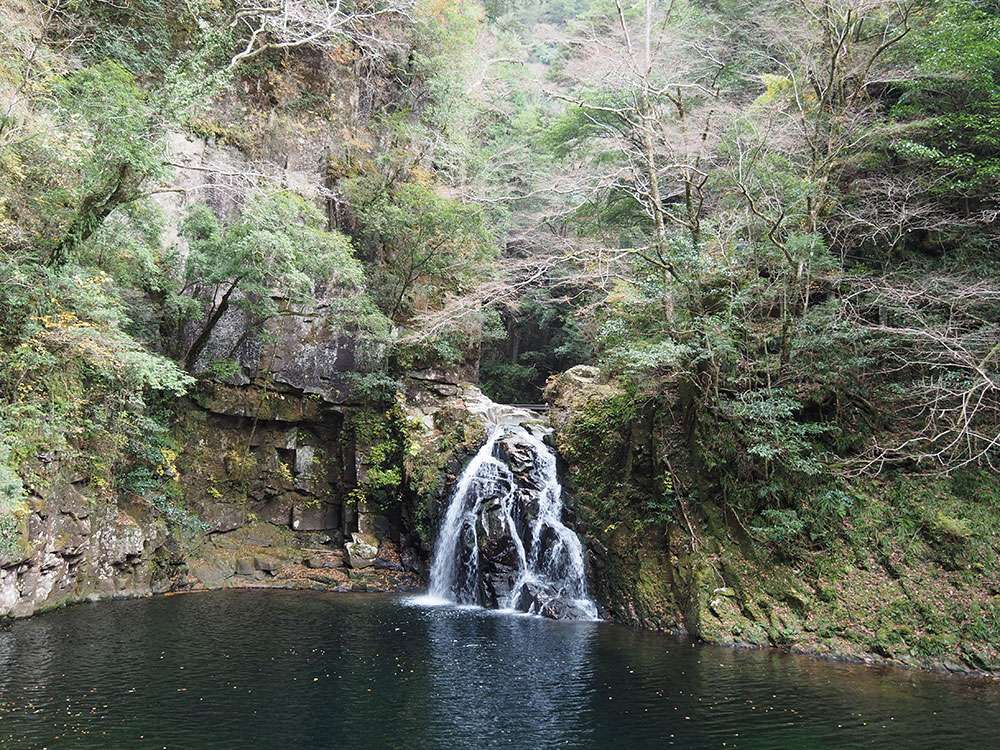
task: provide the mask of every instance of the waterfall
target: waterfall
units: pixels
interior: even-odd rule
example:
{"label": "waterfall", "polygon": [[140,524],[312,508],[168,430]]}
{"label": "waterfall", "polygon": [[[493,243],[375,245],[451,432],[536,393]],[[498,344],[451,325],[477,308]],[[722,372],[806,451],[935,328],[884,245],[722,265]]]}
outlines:
{"label": "waterfall", "polygon": [[[492,431],[487,440],[464,470],[452,492],[445,518],[439,531],[432,556],[429,596],[455,601],[461,604],[477,603],[478,562],[476,526],[484,490],[495,488],[501,480],[513,483],[512,476],[509,480],[501,474],[507,468],[493,456],[494,446],[502,430],[498,428]],[[467,547],[471,549],[466,557]]]}
{"label": "waterfall", "polygon": [[429,596],[462,604],[476,604],[539,614],[559,619],[597,619],[596,605],[588,597],[582,544],[576,534],[562,522],[562,489],[557,476],[556,455],[544,442],[519,425],[493,425],[486,441],[466,467],[454,488],[433,550]]}

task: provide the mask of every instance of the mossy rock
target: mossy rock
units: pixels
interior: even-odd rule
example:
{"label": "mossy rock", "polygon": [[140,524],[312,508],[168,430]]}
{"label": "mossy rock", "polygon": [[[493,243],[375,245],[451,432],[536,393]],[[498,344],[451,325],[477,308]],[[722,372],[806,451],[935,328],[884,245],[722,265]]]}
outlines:
{"label": "mossy rock", "polygon": [[31,546],[28,531],[28,521],[30,510],[27,501],[21,500],[0,511],[0,567],[6,567],[22,561],[31,555]]}

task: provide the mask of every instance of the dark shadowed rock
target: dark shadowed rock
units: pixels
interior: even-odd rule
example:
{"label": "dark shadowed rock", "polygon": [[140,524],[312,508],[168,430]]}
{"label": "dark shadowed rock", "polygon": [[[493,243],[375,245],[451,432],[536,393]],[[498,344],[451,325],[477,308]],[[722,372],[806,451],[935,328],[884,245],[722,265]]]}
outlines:
{"label": "dark shadowed rock", "polygon": [[381,542],[377,556],[374,562],[375,567],[379,569],[388,570],[400,571],[404,570],[401,559],[401,555],[398,546],[390,540],[386,539]]}
{"label": "dark shadowed rock", "polygon": [[401,562],[404,570],[415,573],[420,574],[424,573],[424,566],[419,552],[413,547],[406,546],[402,549],[400,554]]}
{"label": "dark shadowed rock", "polygon": [[574,600],[563,596],[561,592],[551,587],[532,582],[523,585],[517,601],[516,609],[556,620],[568,620],[591,619],[588,611]]}
{"label": "dark shadowed rock", "polygon": [[314,531],[336,529],[340,526],[340,507],[332,504],[324,504],[317,508],[309,508],[297,506],[292,509],[291,518],[291,528],[297,531]]}

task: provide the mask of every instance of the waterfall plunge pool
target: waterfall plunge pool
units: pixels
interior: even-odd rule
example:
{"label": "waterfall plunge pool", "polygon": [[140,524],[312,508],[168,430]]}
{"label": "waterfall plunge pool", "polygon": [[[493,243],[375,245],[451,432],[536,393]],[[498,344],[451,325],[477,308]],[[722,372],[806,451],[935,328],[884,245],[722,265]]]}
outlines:
{"label": "waterfall plunge pool", "polygon": [[482,609],[416,606],[396,596],[272,591],[231,591],[81,605],[18,622],[0,631],[0,747],[9,750],[109,748],[209,750],[383,748],[728,748],[825,750],[831,748],[991,748],[1000,745],[1000,684],[970,679],[832,663],[768,651],[744,651],[699,645],[606,623],[516,617]]}

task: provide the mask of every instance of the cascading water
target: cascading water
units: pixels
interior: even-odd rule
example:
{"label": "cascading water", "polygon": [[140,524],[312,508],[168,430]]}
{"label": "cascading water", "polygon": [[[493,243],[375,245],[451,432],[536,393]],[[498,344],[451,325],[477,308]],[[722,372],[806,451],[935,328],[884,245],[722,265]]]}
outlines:
{"label": "cascading water", "polygon": [[556,458],[551,448],[520,425],[499,425],[492,427],[486,441],[462,473],[454,489],[433,551],[429,596],[462,604],[475,604],[522,611],[560,619],[597,619],[597,608],[587,595],[583,548],[577,535],[562,522],[562,489],[557,477]]}

